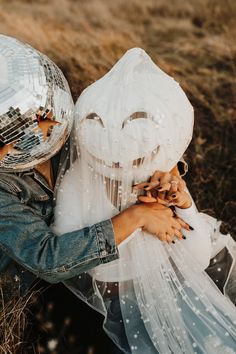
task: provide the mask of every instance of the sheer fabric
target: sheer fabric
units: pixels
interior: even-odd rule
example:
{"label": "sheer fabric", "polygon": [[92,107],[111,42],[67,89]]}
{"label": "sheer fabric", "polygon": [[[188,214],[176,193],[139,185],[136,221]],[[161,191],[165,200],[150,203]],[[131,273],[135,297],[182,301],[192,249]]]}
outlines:
{"label": "sheer fabric", "polygon": [[[227,298],[223,296],[213,282],[204,271],[210,261],[211,249],[210,235],[215,231],[209,228],[201,214],[196,214],[190,218],[194,223],[195,230],[188,233],[186,241],[177,241],[175,245],[164,244],[156,238],[138,230],[119,246],[119,260],[105,264],[65,282],[66,286],[91,306],[105,316],[104,327],[109,335],[125,353],[234,353],[236,337],[235,329],[236,319],[236,311],[233,305]],[[57,204],[57,231],[64,232],[87,226],[112,216],[118,212],[106,197],[106,188],[105,179],[97,176],[78,159],[66,175],[61,185],[63,193],[59,192]],[[223,240],[226,244],[226,237],[222,235]]]}
{"label": "sheer fabric", "polygon": [[[133,49],[126,54],[107,75],[84,91],[77,104],[76,121],[72,143],[81,154],[66,173],[58,190],[54,229],[59,233],[75,230],[112,217],[137,201],[137,192],[132,188],[133,184],[147,178],[157,169],[168,171],[176,164],[183,154],[191,138],[193,122],[192,107],[180,87],[156,66],[143,50]],[[236,310],[230,300],[223,296],[204,270],[208,265],[213,251],[211,239],[213,234],[223,245],[227,244],[229,236],[222,236],[207,216],[200,215],[194,206],[185,212],[185,220],[191,222],[194,231],[186,232],[187,239],[171,244],[163,243],[153,236],[141,230],[137,230],[118,246],[120,259],[101,265],[65,282],[66,286],[90,306],[104,315],[104,329],[117,345],[126,353],[143,354],[177,354],[182,353],[191,354],[236,353]]]}

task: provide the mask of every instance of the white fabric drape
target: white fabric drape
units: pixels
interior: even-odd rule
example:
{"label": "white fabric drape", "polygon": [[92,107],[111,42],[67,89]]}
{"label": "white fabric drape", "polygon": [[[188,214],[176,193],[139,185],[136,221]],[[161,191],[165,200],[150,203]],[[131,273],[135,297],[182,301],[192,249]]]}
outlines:
{"label": "white fabric drape", "polygon": [[[187,239],[170,245],[163,243],[153,236],[138,230],[119,246],[119,260],[101,265],[86,273],[65,282],[70,289],[87,303],[105,316],[104,328],[117,344],[127,353],[223,353],[235,353],[236,335],[235,327],[236,321],[236,310],[232,303],[224,296],[220,292],[213,282],[204,271],[210,260],[211,250],[210,236],[214,231],[199,213],[192,207],[191,210],[182,211],[181,217],[185,213],[185,220],[194,226],[194,231],[186,232]],[[78,160],[68,172],[61,185],[62,192],[58,195],[56,214],[56,226],[57,232],[66,232],[90,225],[104,219],[111,217],[118,212],[107,198],[105,179],[95,175],[90,168]],[[227,236],[219,236],[226,240]]]}
{"label": "white fabric drape", "polygon": [[[193,126],[193,109],[184,92],[176,82],[156,66],[144,51],[136,48],[127,52],[107,74],[84,91],[77,102],[74,135],[72,142],[80,152],[79,158],[68,170],[58,190],[57,205],[55,212],[55,230],[60,233],[78,229],[112,217],[137,201],[137,193],[133,190],[132,185],[147,179],[155,170],[170,171],[181,158],[191,139]],[[210,223],[193,208],[185,212],[184,219],[194,227],[194,231],[186,233],[187,239],[168,245],[139,229],[119,246],[119,259],[110,263],[101,265],[65,282],[66,286],[89,305],[104,315],[104,329],[114,341],[125,353],[140,354],[209,354],[236,353],[236,310],[232,303],[222,294],[204,271],[209,263],[212,251],[211,236],[222,240],[223,244],[228,240]]]}

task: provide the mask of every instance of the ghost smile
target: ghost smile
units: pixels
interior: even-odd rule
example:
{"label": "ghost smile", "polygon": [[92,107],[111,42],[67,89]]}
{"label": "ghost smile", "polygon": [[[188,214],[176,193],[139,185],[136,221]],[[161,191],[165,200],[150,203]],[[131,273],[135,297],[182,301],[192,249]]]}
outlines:
{"label": "ghost smile", "polygon": [[[95,161],[100,164],[109,168],[113,168],[117,169],[122,168],[126,165],[126,163],[120,162],[108,162],[104,160],[98,158],[89,152],[87,150],[87,153],[90,157],[92,161]],[[136,168],[142,165],[147,158],[150,161],[154,160],[153,159],[157,154],[160,148],[160,145],[158,145],[151,153],[149,156],[143,157],[138,158],[132,161],[132,164],[133,168]]]}

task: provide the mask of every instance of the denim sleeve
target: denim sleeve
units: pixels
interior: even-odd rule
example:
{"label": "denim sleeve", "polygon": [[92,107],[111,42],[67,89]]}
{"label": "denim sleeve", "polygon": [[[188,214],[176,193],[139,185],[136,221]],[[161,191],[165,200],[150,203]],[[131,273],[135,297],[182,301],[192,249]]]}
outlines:
{"label": "denim sleeve", "polygon": [[111,220],[106,220],[89,227],[76,231],[71,232],[58,236],[53,233],[47,225],[34,210],[26,205],[21,203],[17,197],[9,193],[0,191],[0,245],[1,249],[18,263],[39,277],[49,282],[54,283],[65,280],[100,264],[109,262],[118,258],[118,251],[115,244],[113,228]]}

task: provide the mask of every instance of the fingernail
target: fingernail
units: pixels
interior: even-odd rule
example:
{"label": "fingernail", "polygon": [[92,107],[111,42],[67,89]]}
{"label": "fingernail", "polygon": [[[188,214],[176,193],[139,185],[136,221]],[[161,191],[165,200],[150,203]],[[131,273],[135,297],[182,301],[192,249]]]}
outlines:
{"label": "fingernail", "polygon": [[175,241],[172,241],[173,244],[175,244]]}
{"label": "fingernail", "polygon": [[185,239],[186,239],[186,236],[183,235],[182,238]]}
{"label": "fingernail", "polygon": [[193,227],[189,225],[190,230],[194,230],[194,228]]}

